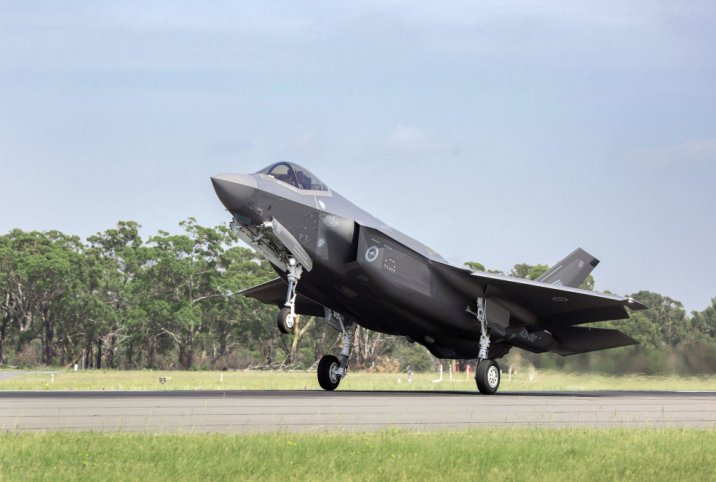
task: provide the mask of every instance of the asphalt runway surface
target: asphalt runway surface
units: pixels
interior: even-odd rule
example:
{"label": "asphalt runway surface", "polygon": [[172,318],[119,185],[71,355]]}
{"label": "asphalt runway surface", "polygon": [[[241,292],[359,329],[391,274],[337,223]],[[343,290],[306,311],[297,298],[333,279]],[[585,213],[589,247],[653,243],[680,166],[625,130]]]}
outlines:
{"label": "asphalt runway surface", "polygon": [[409,430],[467,429],[485,427],[665,427],[716,428],[716,392],[557,392],[501,393],[491,396],[465,392],[258,391],[57,392],[0,392],[0,430],[16,432],[39,431],[182,432],[271,432],[370,431],[393,427]]}

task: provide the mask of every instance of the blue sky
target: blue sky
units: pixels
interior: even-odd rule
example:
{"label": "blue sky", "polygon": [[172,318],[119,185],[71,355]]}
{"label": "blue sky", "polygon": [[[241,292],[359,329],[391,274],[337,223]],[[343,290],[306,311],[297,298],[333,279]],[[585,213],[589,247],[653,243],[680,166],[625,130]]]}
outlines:
{"label": "blue sky", "polygon": [[711,2],[378,1],[272,2],[0,2],[0,233],[13,229],[58,229],[84,237],[128,218],[142,223],[145,234],[173,228],[188,215],[209,226],[228,221],[213,193],[208,176],[221,172],[253,172],[277,160],[293,160],[306,166],[336,190],[381,219],[436,249],[454,264],[475,260],[506,271],[516,262],[553,263],[579,245],[603,260],[596,272],[597,288],[624,294],[647,288],[683,301],[688,309],[703,309],[716,294],[716,61],[716,5]]}

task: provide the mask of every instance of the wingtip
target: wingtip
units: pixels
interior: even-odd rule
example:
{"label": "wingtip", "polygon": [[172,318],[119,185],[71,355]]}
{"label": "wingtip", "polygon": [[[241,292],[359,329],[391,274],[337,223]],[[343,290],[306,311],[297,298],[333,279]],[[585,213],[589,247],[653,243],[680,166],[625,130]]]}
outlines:
{"label": "wingtip", "polygon": [[630,308],[633,311],[638,311],[650,309],[647,306],[640,302],[629,297],[628,299],[627,297],[627,304],[626,306]]}

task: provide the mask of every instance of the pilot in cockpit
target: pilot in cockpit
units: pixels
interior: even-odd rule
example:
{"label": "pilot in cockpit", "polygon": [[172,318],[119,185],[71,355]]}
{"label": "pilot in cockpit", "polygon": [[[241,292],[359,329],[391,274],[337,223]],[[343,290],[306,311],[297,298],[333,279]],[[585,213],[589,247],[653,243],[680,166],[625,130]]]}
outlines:
{"label": "pilot in cockpit", "polygon": [[327,187],[309,171],[297,164],[285,162],[278,162],[258,172],[267,175],[277,180],[304,191],[328,191]]}
{"label": "pilot in cockpit", "polygon": [[302,171],[298,170],[295,173],[298,184],[297,188],[301,189],[311,190],[311,178]]}

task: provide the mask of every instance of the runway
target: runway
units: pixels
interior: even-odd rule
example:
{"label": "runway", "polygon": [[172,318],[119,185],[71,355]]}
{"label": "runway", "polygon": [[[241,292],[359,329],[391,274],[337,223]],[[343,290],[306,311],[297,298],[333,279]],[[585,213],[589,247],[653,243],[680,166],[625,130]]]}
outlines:
{"label": "runway", "polygon": [[281,432],[370,431],[393,427],[408,430],[470,429],[488,427],[516,428],[521,427],[675,427],[716,428],[716,392],[582,392],[502,393],[492,396],[461,392],[260,391],[45,392],[0,392],[0,431],[58,431],[167,432],[193,433],[198,432]]}

